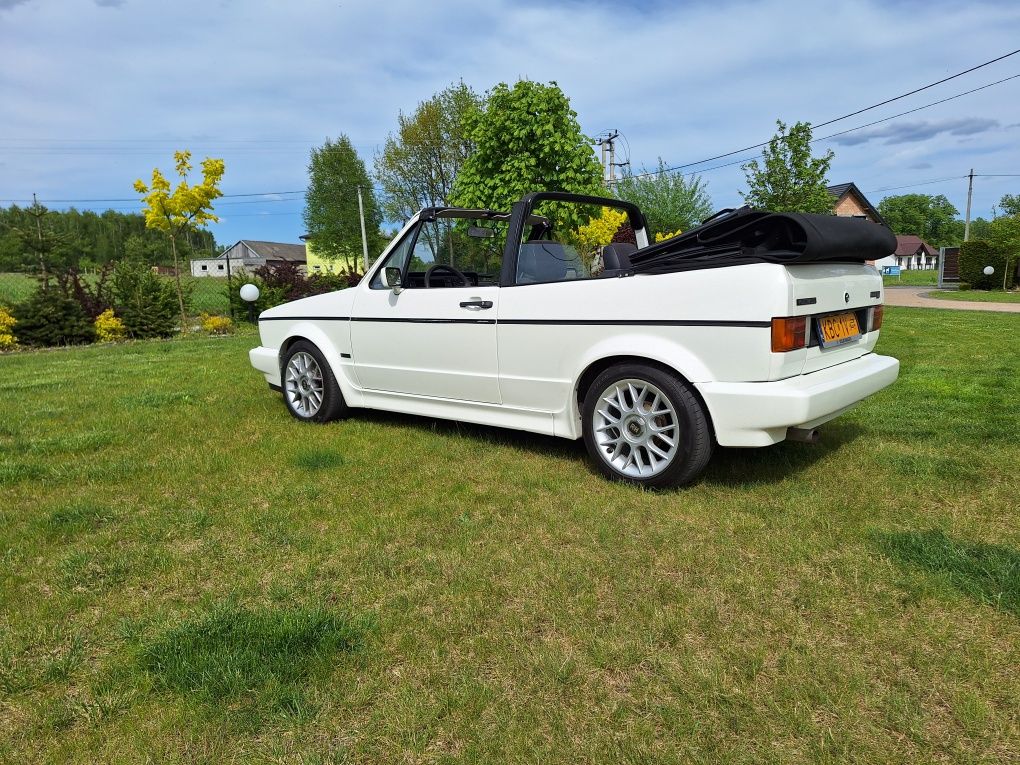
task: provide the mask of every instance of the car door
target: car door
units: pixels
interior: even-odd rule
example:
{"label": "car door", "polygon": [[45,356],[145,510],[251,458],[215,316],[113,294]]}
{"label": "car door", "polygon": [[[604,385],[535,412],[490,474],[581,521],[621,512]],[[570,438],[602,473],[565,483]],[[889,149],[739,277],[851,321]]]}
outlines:
{"label": "car door", "polygon": [[[416,268],[435,266],[441,253],[435,252],[436,222],[423,221],[409,230],[369,281],[359,286],[351,318],[352,355],[359,384],[367,390],[485,403],[500,403],[496,340],[496,322],[500,287],[494,285],[466,285],[440,266],[428,288]],[[400,267],[405,275],[407,287],[395,291],[386,284],[382,271],[387,267]]]}

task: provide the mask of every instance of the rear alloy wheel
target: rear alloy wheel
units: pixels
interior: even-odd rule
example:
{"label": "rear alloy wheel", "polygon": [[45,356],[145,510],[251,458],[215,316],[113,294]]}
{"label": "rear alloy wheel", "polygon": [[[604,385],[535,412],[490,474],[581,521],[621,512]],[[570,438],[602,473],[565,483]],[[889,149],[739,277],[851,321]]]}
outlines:
{"label": "rear alloy wheel", "polygon": [[317,348],[307,341],[298,341],[287,350],[282,366],[282,390],[286,406],[292,415],[300,421],[323,423],[338,418],[346,408],[344,401],[331,369]]}
{"label": "rear alloy wheel", "polygon": [[638,364],[621,364],[606,370],[591,385],[585,397],[582,415],[586,448],[601,472],[610,478],[653,488],[659,488],[689,483],[703,471],[712,453],[712,440],[708,420],[700,402],[690,389],[674,376],[655,367]]}

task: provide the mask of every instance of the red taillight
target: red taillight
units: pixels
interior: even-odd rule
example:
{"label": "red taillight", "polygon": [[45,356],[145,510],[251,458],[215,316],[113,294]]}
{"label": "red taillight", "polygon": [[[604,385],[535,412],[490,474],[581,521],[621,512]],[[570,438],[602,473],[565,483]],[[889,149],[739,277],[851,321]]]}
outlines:
{"label": "red taillight", "polygon": [[884,306],[880,304],[872,308],[871,326],[870,330],[875,331],[880,329],[882,325]]}
{"label": "red taillight", "polygon": [[771,350],[776,353],[792,351],[805,347],[806,337],[806,317],[787,317],[773,318],[771,326]]}

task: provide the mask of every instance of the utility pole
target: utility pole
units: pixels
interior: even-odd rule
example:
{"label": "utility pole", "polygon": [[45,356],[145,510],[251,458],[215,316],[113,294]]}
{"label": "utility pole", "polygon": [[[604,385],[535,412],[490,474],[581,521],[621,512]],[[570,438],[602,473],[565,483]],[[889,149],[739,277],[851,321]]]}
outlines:
{"label": "utility pole", "polygon": [[969,234],[971,215],[972,198],[974,173],[972,168],[969,174],[969,179],[966,212],[964,237],[963,239],[965,242],[969,240]]}
{"label": "utility pole", "polygon": [[368,255],[368,248],[366,230],[362,192],[362,187],[358,184],[357,189],[358,198],[361,232],[363,247],[364,273],[367,274],[369,268]]}

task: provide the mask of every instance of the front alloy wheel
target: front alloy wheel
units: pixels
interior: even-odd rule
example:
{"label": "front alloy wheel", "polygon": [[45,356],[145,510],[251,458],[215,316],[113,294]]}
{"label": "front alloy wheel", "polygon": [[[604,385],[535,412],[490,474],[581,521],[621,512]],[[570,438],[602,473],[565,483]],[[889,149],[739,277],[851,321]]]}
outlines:
{"label": "front alloy wheel", "polygon": [[292,355],[287,364],[284,385],[284,392],[292,409],[301,417],[310,418],[317,414],[322,405],[324,394],[323,378],[321,369],[316,361],[309,353],[302,351]]}
{"label": "front alloy wheel", "polygon": [[688,483],[698,476],[707,464],[712,452],[712,437],[707,417],[698,397],[676,376],[656,367],[630,363],[611,367],[597,377],[586,394],[583,406],[584,439],[589,453],[602,473],[610,478],[653,488],[672,486]]}
{"label": "front alloy wheel", "polygon": [[281,367],[282,388],[285,404],[292,415],[301,421],[322,423],[335,419],[347,409],[331,368],[317,347],[304,339],[294,343],[286,352]]}

